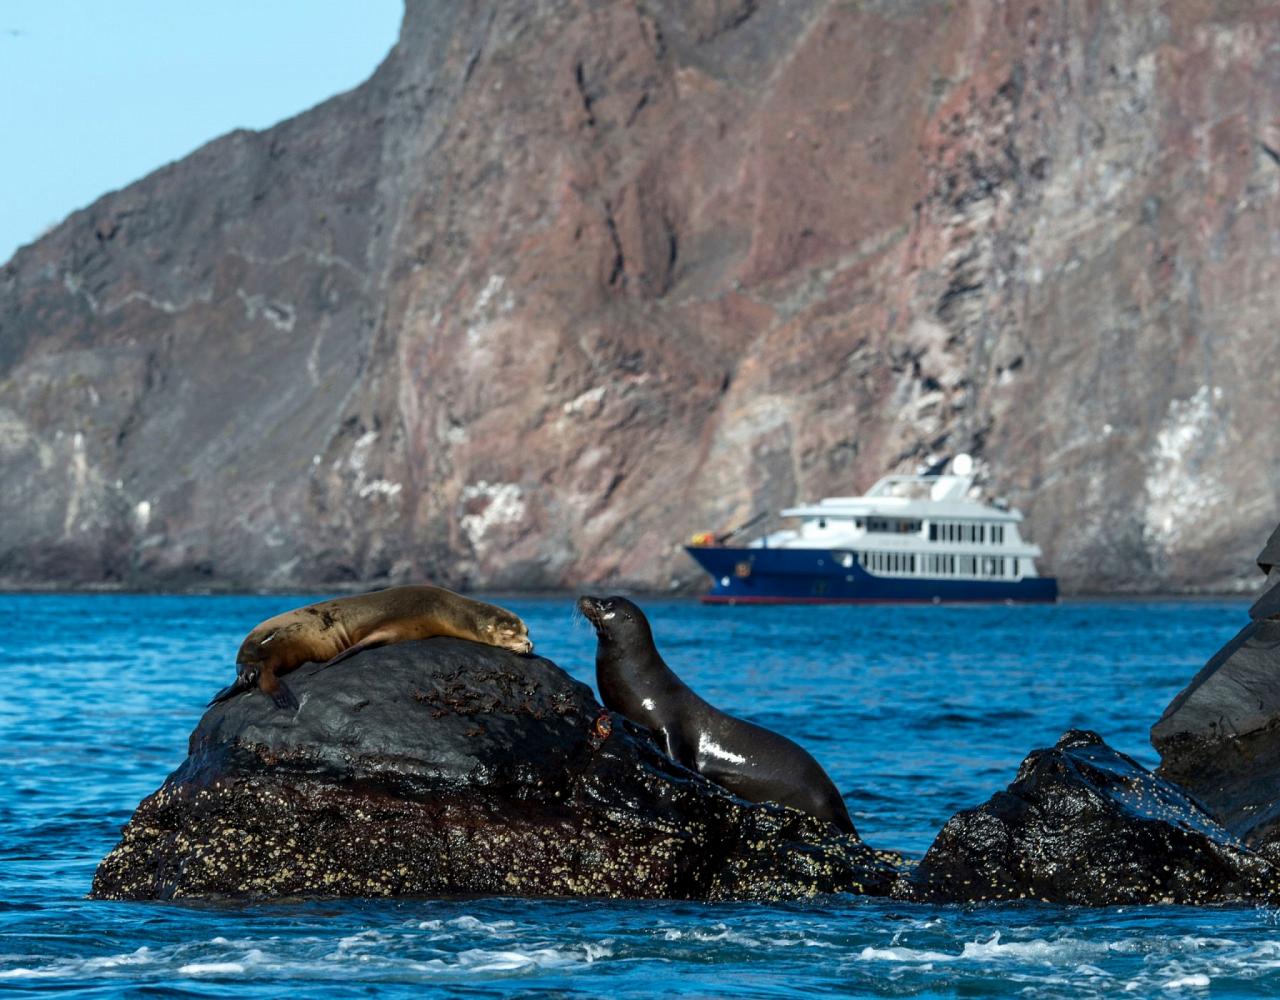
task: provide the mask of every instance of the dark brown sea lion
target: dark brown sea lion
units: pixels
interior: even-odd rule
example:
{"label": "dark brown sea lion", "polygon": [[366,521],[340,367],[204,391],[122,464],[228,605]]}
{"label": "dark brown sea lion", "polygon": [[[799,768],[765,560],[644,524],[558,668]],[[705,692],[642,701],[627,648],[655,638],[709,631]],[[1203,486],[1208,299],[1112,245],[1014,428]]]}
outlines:
{"label": "dark brown sea lion", "polygon": [[462,638],[523,653],[533,650],[525,624],[513,612],[433,586],[423,585],[397,587],[360,595],[329,600],[274,616],[257,625],[243,641],[237,656],[237,680],[215,696],[210,705],[254,687],[271,696],[278,707],[297,707],[298,701],[279,677],[307,662],[321,662],[327,667],[372,647],[403,641],[442,636]]}
{"label": "dark brown sea lion", "polygon": [[841,795],[825,771],[809,753],[786,737],[720,711],[698,696],[666,665],[657,650],[646,617],[634,603],[622,597],[581,597],[577,607],[595,628],[598,640],[596,668],[598,690],[606,707],[649,729],[670,757],[750,802],[776,802],[824,819],[846,833],[857,833]]}

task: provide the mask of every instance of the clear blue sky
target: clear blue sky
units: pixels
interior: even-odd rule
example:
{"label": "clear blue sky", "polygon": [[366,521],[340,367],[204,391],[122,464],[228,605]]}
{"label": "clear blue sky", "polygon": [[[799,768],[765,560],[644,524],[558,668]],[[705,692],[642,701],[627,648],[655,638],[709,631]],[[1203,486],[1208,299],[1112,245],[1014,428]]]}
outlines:
{"label": "clear blue sky", "polygon": [[397,38],[402,0],[0,0],[0,262],[71,212],[238,127],[262,129],[367,79]]}

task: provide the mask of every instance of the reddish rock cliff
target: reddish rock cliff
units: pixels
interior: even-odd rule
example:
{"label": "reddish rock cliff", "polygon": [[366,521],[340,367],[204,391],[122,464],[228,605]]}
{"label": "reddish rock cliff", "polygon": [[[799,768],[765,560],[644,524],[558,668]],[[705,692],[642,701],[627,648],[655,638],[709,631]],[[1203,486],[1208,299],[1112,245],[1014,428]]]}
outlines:
{"label": "reddish rock cliff", "polygon": [[699,576],[677,547],[695,529],[722,527],[792,501],[863,488],[883,472],[963,449],[977,454],[991,490],[1025,509],[1031,534],[1068,587],[1130,590],[1253,586],[1237,573],[1277,517],[1280,342],[1270,327],[1280,302],[1280,9],[1268,3],[985,3],[626,0],[489,4],[410,1],[400,42],[367,84],[263,133],[233,133],[78,213],[8,262],[0,277],[0,577],[10,584],[288,586],[423,579],[468,586],[557,586],[604,580],[660,587]]}

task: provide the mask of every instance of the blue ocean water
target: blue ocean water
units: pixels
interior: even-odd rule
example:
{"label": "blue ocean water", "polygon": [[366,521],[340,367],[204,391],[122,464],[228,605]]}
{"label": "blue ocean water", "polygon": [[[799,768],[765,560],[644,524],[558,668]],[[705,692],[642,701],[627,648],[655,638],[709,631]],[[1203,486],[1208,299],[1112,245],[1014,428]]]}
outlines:
{"label": "blue ocean water", "polygon": [[[1025,904],[926,906],[844,897],[787,906],[494,899],[311,902],[251,906],[102,903],[85,900],[96,862],[113,846],[133,807],[176,767],[207,699],[232,676],[237,643],[254,623],[309,597],[0,596],[0,775],[0,992],[86,996],[300,996],[503,995],[590,996],[1033,995],[1280,995],[1280,913],[1262,907],[1087,909]],[[1088,727],[1151,767],[1157,762],[1146,732],[1172,696],[1246,620],[1245,602],[1071,602],[1049,607],[706,607],[684,601],[644,601],[666,660],[712,703],[796,738],[820,759],[844,792],[859,830],[870,843],[919,855],[947,817],[1005,787],[1028,750],[1051,744],[1068,727]],[[539,651],[582,680],[593,681],[594,636],[571,612],[570,598],[500,600],[527,619]]]}

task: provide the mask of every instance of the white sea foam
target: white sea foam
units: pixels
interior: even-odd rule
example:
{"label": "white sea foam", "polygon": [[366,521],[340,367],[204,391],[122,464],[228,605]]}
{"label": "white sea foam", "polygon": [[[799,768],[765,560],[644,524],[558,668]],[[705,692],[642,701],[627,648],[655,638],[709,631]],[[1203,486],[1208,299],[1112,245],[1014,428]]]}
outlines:
{"label": "white sea foam", "polygon": [[130,953],[108,956],[98,956],[81,959],[62,960],[43,967],[33,968],[20,967],[7,970],[0,970],[0,979],[7,978],[14,979],[52,977],[73,974],[89,974],[148,964],[156,960],[156,956],[149,947],[143,946]]}
{"label": "white sea foam", "polygon": [[757,949],[762,943],[760,939],[735,930],[722,922],[707,928],[698,928],[680,929],[670,928],[663,930],[662,934],[665,941],[675,941],[686,940],[701,943],[729,943]]}
{"label": "white sea foam", "polygon": [[50,977],[64,975],[64,969],[57,967],[47,967],[36,969],[20,967],[7,970],[0,970],[0,980],[7,979],[16,979]]}
{"label": "white sea foam", "polygon": [[1179,978],[1171,980],[1163,984],[1164,989],[1169,990],[1187,988],[1187,987],[1206,988],[1210,986],[1210,977],[1202,973],[1197,973],[1183,976]]}
{"label": "white sea foam", "polygon": [[987,941],[964,942],[960,953],[953,953],[894,946],[884,948],[866,947],[859,954],[858,959],[865,961],[884,961],[904,963],[1015,960],[1047,961],[1081,956],[1089,952],[1105,953],[1110,947],[1104,942],[1086,942],[1070,938],[1053,940],[1035,939],[1024,941],[1001,942],[1001,932],[996,931]]}
{"label": "white sea foam", "polygon": [[179,967],[178,973],[188,975],[244,974],[246,968],[243,964],[236,962],[211,962],[209,963],[190,963]]}
{"label": "white sea foam", "polygon": [[864,947],[857,957],[862,961],[885,961],[903,963],[931,962],[942,961],[948,962],[957,960],[962,956],[941,952],[896,947],[882,948]]}

